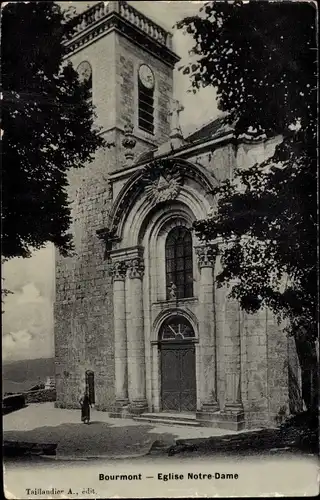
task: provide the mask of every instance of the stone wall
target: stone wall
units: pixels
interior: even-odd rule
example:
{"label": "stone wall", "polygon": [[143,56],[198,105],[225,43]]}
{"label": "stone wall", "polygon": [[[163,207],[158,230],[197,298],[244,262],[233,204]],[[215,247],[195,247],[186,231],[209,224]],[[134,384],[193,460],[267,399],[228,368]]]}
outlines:
{"label": "stone wall", "polygon": [[268,398],[267,347],[266,324],[266,313],[264,310],[252,315],[242,313],[243,322],[242,335],[243,333],[242,348],[242,389],[243,393],[242,397],[245,414],[246,428],[252,428],[259,427],[268,425],[269,419]]}
{"label": "stone wall", "polygon": [[114,104],[115,100],[116,86],[116,69],[115,65],[116,43],[116,33],[110,32],[102,38],[93,40],[91,44],[80,50],[70,55],[68,60],[72,62],[75,70],[81,62],[88,61],[92,68],[92,98],[94,106],[96,106],[96,123],[104,132],[116,126],[116,109]]}
{"label": "stone wall", "polygon": [[263,310],[251,315],[241,311],[236,301],[227,298],[228,291],[224,286],[224,292],[219,292],[220,298],[218,304],[216,299],[217,343],[217,384],[218,398],[220,409],[224,408],[226,401],[228,374],[234,369],[235,356],[239,347],[235,345],[237,333],[239,330],[240,344],[240,360],[237,364],[237,368],[241,371],[241,396],[245,417],[245,428],[253,428],[277,425],[284,416],[289,414],[289,382],[287,337],[283,329],[277,323],[270,311]]}
{"label": "stone wall", "polygon": [[283,325],[279,325],[270,310],[264,309],[253,315],[242,313],[242,339],[241,343],[242,385],[242,397],[247,428],[261,427],[278,425],[290,412],[289,403],[288,340]]}
{"label": "stone wall", "polygon": [[271,311],[266,311],[266,322],[268,349],[267,353],[268,369],[268,385],[269,407],[269,415],[270,423],[276,424],[281,422],[284,418],[290,414],[289,385],[289,359],[288,338],[283,325],[279,325],[275,317]]}
{"label": "stone wall", "polygon": [[194,156],[189,161],[198,162],[214,175],[218,182],[233,178],[235,168],[248,169],[256,163],[260,163],[273,155],[277,145],[281,140],[281,136],[256,143],[244,143],[227,142],[223,140],[215,145],[210,147],[210,150]]}
{"label": "stone wall", "polygon": [[35,391],[29,391],[25,393],[24,392],[25,400],[26,404],[35,403],[53,402],[56,401],[56,390],[52,388],[50,389],[46,389]]}
{"label": "stone wall", "polygon": [[222,143],[211,147],[210,150],[194,156],[191,156],[188,160],[194,163],[198,163],[200,164],[211,173],[218,182],[221,182],[232,177],[233,173],[233,170],[236,166],[236,150],[234,145],[230,143]]}
{"label": "stone wall", "polygon": [[273,155],[276,147],[282,140],[281,135],[273,138],[263,141],[255,143],[245,142],[240,142],[234,150],[235,158],[235,167],[242,169],[247,169],[257,163],[260,163]]}
{"label": "stone wall", "polygon": [[[105,245],[97,236],[96,231],[105,226],[111,202],[108,181],[108,173],[115,160],[115,152],[112,148],[98,152],[94,162],[70,174],[69,196],[72,208],[72,232],[74,237],[75,251],[73,256],[66,258],[56,255],[56,299],[54,308],[55,324],[55,351],[57,406],[64,407],[77,407],[79,399],[83,392],[85,384],[85,370],[94,370],[95,382],[95,391],[97,406],[103,409],[111,407],[114,397],[113,324],[112,291],[108,265],[105,259]],[[104,136],[110,143],[114,137],[112,131]]]}

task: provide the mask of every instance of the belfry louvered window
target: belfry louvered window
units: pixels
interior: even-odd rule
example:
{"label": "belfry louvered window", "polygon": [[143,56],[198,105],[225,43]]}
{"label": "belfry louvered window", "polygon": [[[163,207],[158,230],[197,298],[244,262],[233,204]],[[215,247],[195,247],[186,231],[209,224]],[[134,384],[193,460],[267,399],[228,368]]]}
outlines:
{"label": "belfry louvered window", "polygon": [[150,134],[154,134],[154,95],[155,79],[154,74],[150,67],[144,64],[142,64],[139,69],[138,80],[138,124],[139,128],[149,133]]}
{"label": "belfry louvered window", "polygon": [[140,82],[139,83],[139,128],[152,134],[154,133],[154,102],[153,89],[149,90],[144,88]]}
{"label": "belfry louvered window", "polygon": [[171,230],[167,236],[165,248],[166,273],[167,299],[173,298],[172,297],[170,292],[174,286],[175,294],[177,299],[191,297],[193,296],[193,279],[192,236],[190,230],[184,227],[180,226]]}

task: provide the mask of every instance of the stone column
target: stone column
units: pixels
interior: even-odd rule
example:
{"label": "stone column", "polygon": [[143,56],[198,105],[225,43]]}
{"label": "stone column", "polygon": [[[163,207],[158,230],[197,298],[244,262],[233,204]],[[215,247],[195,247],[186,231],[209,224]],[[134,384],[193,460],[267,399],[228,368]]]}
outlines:
{"label": "stone column", "polygon": [[127,268],[125,262],[115,262],[113,265],[113,293],[114,315],[115,355],[115,380],[116,406],[121,408],[129,403],[128,397],[127,370],[127,343],[126,320],[125,280]]}
{"label": "stone column", "polygon": [[[216,307],[217,309],[216,316],[218,328],[223,328],[219,338],[223,339],[225,356],[224,357],[225,391],[225,404],[221,415],[225,421],[229,424],[228,428],[238,430],[244,426],[244,419],[243,406],[241,396],[241,364],[240,331],[240,307],[237,300],[229,298],[228,294],[233,284],[232,282],[227,290],[225,286],[215,289],[216,297]],[[221,273],[221,267],[220,256],[218,255],[216,261],[215,276]]]}
{"label": "stone column", "polygon": [[213,271],[216,255],[215,248],[210,246],[204,246],[196,248],[200,270],[200,277],[199,300],[200,309],[199,318],[199,332],[200,354],[199,364],[200,368],[201,400],[202,404],[201,411],[209,417],[209,414],[219,410],[219,406],[217,400],[217,387],[216,348],[216,340],[214,310],[214,288]]}
{"label": "stone column", "polygon": [[234,413],[243,413],[243,406],[241,396],[241,359],[240,336],[240,314],[239,305],[237,301],[230,299],[226,299],[230,301],[229,305],[230,309],[234,311],[235,315],[232,315],[232,320],[228,330],[228,336],[225,337],[226,357],[225,369],[226,383],[225,406],[223,411],[230,411]]}
{"label": "stone column", "polygon": [[144,266],[142,258],[134,258],[128,262],[129,276],[130,282],[130,307],[129,318],[130,330],[128,330],[128,371],[129,387],[130,413],[139,414],[147,409],[146,392],[146,383],[145,350],[144,327],[143,294],[143,285],[142,281],[144,270]]}

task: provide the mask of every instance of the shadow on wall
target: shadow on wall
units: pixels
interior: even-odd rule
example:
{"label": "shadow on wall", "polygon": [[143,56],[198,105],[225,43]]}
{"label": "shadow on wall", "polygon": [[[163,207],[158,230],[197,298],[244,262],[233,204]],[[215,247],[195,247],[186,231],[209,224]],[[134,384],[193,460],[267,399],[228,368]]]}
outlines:
{"label": "shadow on wall", "polygon": [[297,374],[293,370],[289,364],[289,408],[291,414],[295,414],[299,413],[303,411],[303,402],[300,384]]}
{"label": "shadow on wall", "polygon": [[295,339],[297,353],[301,370],[301,398],[307,410],[314,408],[318,408],[319,386],[318,360],[317,355],[316,344],[314,341]]}

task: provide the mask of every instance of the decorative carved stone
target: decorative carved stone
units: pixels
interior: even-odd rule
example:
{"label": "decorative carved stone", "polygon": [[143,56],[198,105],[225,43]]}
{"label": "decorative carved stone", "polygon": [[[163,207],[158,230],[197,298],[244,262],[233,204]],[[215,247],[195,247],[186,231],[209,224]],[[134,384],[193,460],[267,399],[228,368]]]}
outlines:
{"label": "decorative carved stone", "polygon": [[154,182],[149,186],[146,187],[146,191],[149,197],[154,199],[153,200],[157,203],[175,199],[178,195],[180,191],[180,187],[179,182],[180,177],[179,174],[174,175],[166,176],[160,176],[158,180]]}
{"label": "decorative carved stone", "polygon": [[127,123],[124,128],[124,137],[122,141],[122,145],[125,149],[125,151],[124,155],[126,159],[126,164],[129,165],[133,163],[134,155],[133,150],[137,142],[133,135],[133,126],[131,123]]}
{"label": "decorative carved stone", "polygon": [[207,267],[212,267],[214,266],[216,257],[218,253],[218,250],[216,246],[208,245],[196,248],[196,253],[198,257],[198,261],[199,265],[200,268]]}
{"label": "decorative carved stone", "polygon": [[169,288],[169,296],[171,300],[172,298],[172,300],[177,298],[177,289],[176,285],[172,282],[171,281]]}
{"label": "decorative carved stone", "polygon": [[172,104],[171,112],[170,110],[169,114],[171,117],[171,130],[170,137],[173,138],[183,138],[183,136],[180,125],[179,115],[183,110],[184,112],[184,107],[182,106],[178,100],[174,100]]}
{"label": "decorative carved stone", "polygon": [[127,266],[125,262],[114,262],[112,265],[112,276],[114,281],[121,281],[125,280],[127,268]]}
{"label": "decorative carved stone", "polygon": [[212,206],[211,205],[207,213],[207,218],[213,218],[215,215],[217,210],[216,207]]}
{"label": "decorative carved stone", "polygon": [[119,240],[115,234],[115,230],[111,230],[107,227],[108,228],[101,229],[96,231],[97,237],[105,243],[105,259],[107,259],[114,243]]}
{"label": "decorative carved stone", "polygon": [[141,258],[135,258],[128,261],[127,260],[127,264],[129,271],[129,277],[132,279],[137,278],[142,279],[144,271],[144,266],[143,259]]}
{"label": "decorative carved stone", "polygon": [[166,201],[175,199],[179,194],[183,180],[180,171],[176,168],[174,164],[163,161],[153,162],[145,168],[142,178],[148,198],[149,198],[155,203],[165,202]]}
{"label": "decorative carved stone", "polygon": [[246,130],[248,131],[244,133],[240,135],[239,134],[238,140],[239,140],[246,143],[258,143],[266,140],[267,136],[263,131],[254,130],[256,131],[250,130]]}

